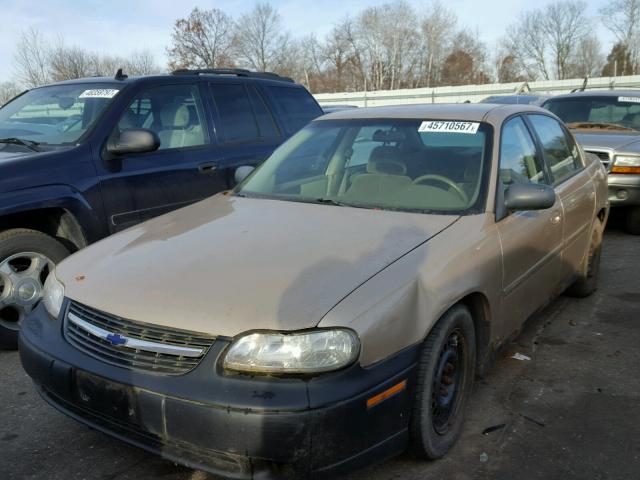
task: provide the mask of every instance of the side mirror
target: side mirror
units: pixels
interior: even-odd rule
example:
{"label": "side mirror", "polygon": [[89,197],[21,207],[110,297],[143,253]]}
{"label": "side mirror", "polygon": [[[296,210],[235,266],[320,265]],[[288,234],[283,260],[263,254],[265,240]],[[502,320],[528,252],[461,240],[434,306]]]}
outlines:
{"label": "side mirror", "polygon": [[109,140],[106,147],[107,152],[113,155],[121,155],[133,153],[144,153],[154,151],[158,149],[160,145],[160,140],[156,133],[150,130],[144,129],[126,129],[121,131],[119,135]]}
{"label": "side mirror", "polygon": [[542,210],[550,208],[555,204],[556,196],[554,189],[548,185],[526,183],[528,184],[511,184],[504,193],[504,205],[508,210],[513,211]]}
{"label": "side mirror", "polygon": [[235,171],[235,178],[236,184],[239,184],[247,178],[255,169],[255,167],[251,166],[239,166]]}

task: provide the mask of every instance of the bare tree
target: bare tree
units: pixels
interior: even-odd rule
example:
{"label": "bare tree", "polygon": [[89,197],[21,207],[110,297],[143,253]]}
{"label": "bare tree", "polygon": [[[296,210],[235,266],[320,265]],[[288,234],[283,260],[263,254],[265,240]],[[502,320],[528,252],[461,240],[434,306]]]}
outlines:
{"label": "bare tree", "polygon": [[215,8],[208,10],[201,10],[196,6],[187,18],[176,19],[171,36],[172,46],[166,49],[170,60],[169,65],[170,69],[183,68],[211,68],[232,66],[230,51],[233,39],[233,19],[221,10]]}
{"label": "bare tree", "polygon": [[594,36],[589,36],[582,39],[577,46],[573,58],[571,59],[569,72],[572,77],[599,76],[605,63],[601,49],[599,40]]}
{"label": "bare tree", "polygon": [[419,63],[415,78],[414,86],[424,86],[429,87],[439,85],[441,69],[446,57],[450,51],[457,23],[457,18],[454,12],[448,9],[438,0],[433,0],[426,9],[429,13],[422,20],[420,28],[420,42],[418,47]]}
{"label": "bare tree", "polygon": [[94,74],[93,69],[93,60],[91,54],[85,50],[78,47],[69,47],[65,46],[63,38],[60,37],[56,46],[51,49],[49,54],[48,65],[51,80],[55,81],[59,81],[85,77]]}
{"label": "bare tree", "polygon": [[585,14],[587,5],[583,0],[565,1],[553,3],[547,6],[543,18],[544,20],[540,27],[545,33],[550,45],[551,54],[553,58],[556,78],[561,79],[568,78],[571,67],[571,60],[577,47],[590,32],[591,23]]}
{"label": "bare tree", "polygon": [[21,83],[30,88],[48,83],[50,80],[48,68],[49,62],[49,48],[43,36],[35,28],[29,28],[28,30],[21,32],[16,48],[14,59],[17,77]]}
{"label": "bare tree", "polygon": [[286,59],[286,51],[291,39],[290,34],[284,29],[279,13],[269,3],[257,3],[253,10],[241,16],[236,25],[235,43],[239,64],[258,71],[278,71],[280,66],[279,62]]}
{"label": "bare tree", "polygon": [[157,64],[153,55],[149,50],[138,50],[140,51],[135,51],[129,56],[127,58],[124,64],[124,68],[127,74],[136,75],[148,75],[160,73],[161,69],[158,64]]}
{"label": "bare tree", "polygon": [[18,85],[14,82],[0,82],[0,107],[1,107],[20,93],[22,92]]}
{"label": "bare tree", "polygon": [[[632,74],[638,73],[640,58],[640,0],[613,0],[599,10],[602,17],[603,25],[615,35],[617,42],[623,46],[627,51],[632,63],[630,70]],[[623,64],[618,67],[623,71],[627,71],[627,65]],[[626,55],[622,55],[622,61],[625,62]]]}

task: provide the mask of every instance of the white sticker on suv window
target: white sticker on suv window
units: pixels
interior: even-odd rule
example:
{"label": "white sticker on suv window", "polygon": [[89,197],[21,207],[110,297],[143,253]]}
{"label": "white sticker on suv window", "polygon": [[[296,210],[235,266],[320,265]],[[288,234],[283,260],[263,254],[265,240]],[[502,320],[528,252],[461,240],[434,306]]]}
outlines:
{"label": "white sticker on suv window", "polygon": [[625,103],[640,103],[640,97],[635,97],[621,96],[619,97],[618,98],[618,102]]}
{"label": "white sticker on suv window", "polygon": [[479,127],[479,122],[442,121],[444,120],[432,120],[430,121],[423,121],[418,129],[419,132],[449,132],[471,134],[476,134]]}
{"label": "white sticker on suv window", "polygon": [[79,98],[112,98],[120,91],[117,89],[90,89],[86,90],[80,94]]}

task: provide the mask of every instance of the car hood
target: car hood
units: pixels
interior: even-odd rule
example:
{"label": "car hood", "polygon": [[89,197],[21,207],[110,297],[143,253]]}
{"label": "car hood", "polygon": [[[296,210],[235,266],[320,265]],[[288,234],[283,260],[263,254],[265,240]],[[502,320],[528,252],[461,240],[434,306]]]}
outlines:
{"label": "car hood", "polygon": [[128,319],[215,335],[232,336],[250,329],[270,329],[293,330],[313,327],[343,298],[368,279],[408,252],[437,234],[457,220],[457,216],[429,215],[225,196],[221,194],[187,208],[175,211],[108,238],[70,257],[58,266],[57,275],[64,284],[66,297],[91,307]]}
{"label": "car hood", "polygon": [[[22,157],[28,155],[33,154],[33,152],[13,151],[6,151],[0,150],[0,164],[1,164],[5,161],[9,160],[13,160],[19,157]],[[5,145],[0,144],[0,148],[1,148]]]}
{"label": "car hood", "polygon": [[594,148],[607,148],[617,150],[626,149],[624,150],[640,151],[640,136],[637,132],[629,133],[631,132],[612,133],[608,131],[600,133],[583,133],[585,131],[571,130],[577,141],[585,148],[593,147]]}

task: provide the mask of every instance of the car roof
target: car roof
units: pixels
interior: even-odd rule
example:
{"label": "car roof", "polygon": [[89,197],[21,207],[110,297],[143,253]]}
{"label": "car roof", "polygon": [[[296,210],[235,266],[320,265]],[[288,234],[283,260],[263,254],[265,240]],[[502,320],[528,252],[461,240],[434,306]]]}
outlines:
{"label": "car roof", "polygon": [[100,76],[92,77],[85,77],[51,83],[37,88],[45,87],[55,85],[90,84],[94,83],[99,84],[125,85],[134,84],[152,84],[156,82],[165,82],[169,79],[173,83],[200,81],[229,81],[234,83],[243,82],[258,82],[281,86],[297,87],[301,87],[300,84],[274,78],[249,77],[233,75],[217,74],[186,75],[162,74],[153,74],[155,75],[129,76],[117,79],[113,77]]}
{"label": "car roof", "polygon": [[546,110],[532,105],[522,104],[513,104],[470,103],[466,104],[423,104],[388,106],[372,107],[343,110],[327,114],[314,121],[361,119],[435,119],[451,120],[484,121],[490,111],[498,121],[517,113],[528,112],[537,112],[550,113]]}
{"label": "car roof", "polygon": [[610,89],[593,89],[591,90],[578,91],[576,92],[554,96],[550,100],[571,98],[586,97],[604,97],[631,96],[640,96],[640,89],[633,90],[633,89],[626,90],[618,89],[620,90]]}

